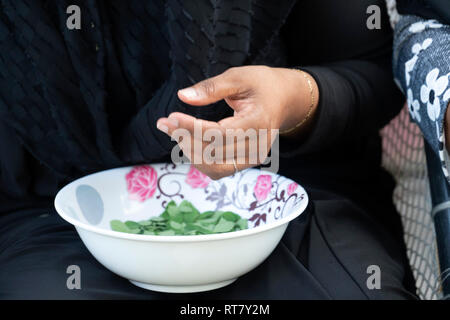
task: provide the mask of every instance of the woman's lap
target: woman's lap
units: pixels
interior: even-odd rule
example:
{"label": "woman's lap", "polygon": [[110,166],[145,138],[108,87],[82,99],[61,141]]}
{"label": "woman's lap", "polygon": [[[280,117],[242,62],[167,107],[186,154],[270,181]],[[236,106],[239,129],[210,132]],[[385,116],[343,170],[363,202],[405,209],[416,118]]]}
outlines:
{"label": "woman's lap", "polygon": [[[55,212],[47,210],[33,210],[11,213],[0,217],[0,299],[400,299],[415,298],[404,286],[405,276],[409,282],[406,286],[411,285],[409,270],[405,263],[403,247],[379,228],[364,213],[345,199],[315,201],[301,217],[291,222],[282,240],[270,257],[257,268],[225,288],[203,293],[178,295],[157,293],[141,289],[109,271],[96,261],[84,246],[74,228],[62,220]],[[370,265],[380,266],[381,274],[381,289],[370,290],[366,284],[368,276],[367,269]],[[79,266],[81,288],[70,290],[67,286],[67,268],[72,265]]]}

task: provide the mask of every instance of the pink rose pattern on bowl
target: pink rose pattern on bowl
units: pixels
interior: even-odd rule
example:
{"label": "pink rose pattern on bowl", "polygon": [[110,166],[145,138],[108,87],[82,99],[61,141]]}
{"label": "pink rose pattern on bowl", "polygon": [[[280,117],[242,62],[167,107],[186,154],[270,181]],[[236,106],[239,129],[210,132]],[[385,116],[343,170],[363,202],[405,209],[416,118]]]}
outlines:
{"label": "pink rose pattern on bowl", "polygon": [[133,168],[126,176],[127,188],[129,195],[130,199],[135,200],[142,202],[146,200],[151,198],[154,194],[157,188],[157,175],[156,171],[153,167],[146,165],[148,166],[138,166]]}
{"label": "pink rose pattern on bowl", "polygon": [[186,177],[185,182],[193,188],[206,188],[212,180],[207,176],[193,166],[192,164]]}
{"label": "pink rose pattern on bowl", "polygon": [[258,176],[257,181],[254,188],[254,195],[258,202],[266,199],[272,187],[272,179],[270,175],[262,175]]}
{"label": "pink rose pattern on bowl", "polygon": [[294,182],[290,184],[289,185],[287,189],[287,194],[288,196],[292,195],[295,191],[297,189],[298,185],[298,184]]}
{"label": "pink rose pattern on bowl", "polygon": [[[259,170],[253,169],[241,171],[230,177],[214,181],[191,165],[160,164],[152,166],[140,166],[132,168],[125,176],[130,200],[142,202],[149,200],[153,205],[157,203],[164,208],[170,200],[179,202],[185,199],[192,201],[202,210],[229,210],[235,212],[248,219],[250,228],[265,224],[271,221],[280,219],[293,207],[299,206],[307,197],[304,189],[290,179],[270,173],[261,174]],[[204,199],[203,201],[196,203],[199,199]]]}

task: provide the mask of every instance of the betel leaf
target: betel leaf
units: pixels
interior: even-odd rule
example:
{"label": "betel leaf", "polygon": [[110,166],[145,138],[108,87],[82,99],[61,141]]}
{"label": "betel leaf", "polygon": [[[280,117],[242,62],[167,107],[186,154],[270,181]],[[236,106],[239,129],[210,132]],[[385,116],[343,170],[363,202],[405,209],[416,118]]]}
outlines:
{"label": "betel leaf", "polygon": [[188,232],[192,231],[192,230],[197,232],[197,234],[211,234],[213,233],[212,229],[213,228],[209,229],[200,225],[196,223],[194,224],[189,224],[187,225],[185,230],[190,231]]}
{"label": "betel leaf", "polygon": [[200,214],[198,210],[193,206],[193,204],[186,200],[183,200],[178,207],[180,211],[182,211],[184,213],[195,212],[199,214]]}
{"label": "betel leaf", "polygon": [[237,226],[242,230],[247,229],[248,227],[248,223],[247,219],[241,219],[243,218],[239,219],[236,223]]}
{"label": "betel leaf", "polygon": [[226,211],[228,212],[224,212],[222,216],[225,219],[232,222],[237,222],[240,218],[240,216],[232,212]]}
{"label": "betel leaf", "polygon": [[175,221],[174,222],[173,220],[169,222],[169,225],[172,229],[177,230],[182,230],[184,229],[184,225],[183,223],[179,223]]}
{"label": "betel leaf", "polygon": [[175,231],[173,230],[164,230],[166,231],[162,231],[158,233],[158,235],[162,235],[169,236],[175,235]]}
{"label": "betel leaf", "polygon": [[133,221],[126,221],[125,224],[129,229],[138,229],[140,226],[140,224]]}
{"label": "betel leaf", "polygon": [[156,222],[166,222],[166,219],[160,216],[158,216],[150,218],[151,221]]}
{"label": "betel leaf", "polygon": [[190,223],[195,221],[199,218],[200,214],[200,212],[189,202],[185,200],[180,203],[180,204],[178,208],[183,214],[183,221],[187,223]]}
{"label": "betel leaf", "polygon": [[114,231],[129,233],[130,231],[130,229],[122,222],[118,220],[112,220],[110,223],[111,229]]}
{"label": "betel leaf", "polygon": [[242,219],[239,215],[229,211],[225,212],[221,211],[208,211],[201,213],[188,201],[183,200],[178,207],[174,201],[170,201],[160,216],[155,216],[147,220],[137,222],[131,221],[122,222],[118,220],[111,221],[111,228],[116,231],[135,234],[154,235],[168,236],[179,235],[200,235],[229,232],[241,230],[248,228],[248,224],[246,219]]}
{"label": "betel leaf", "polygon": [[169,202],[166,206],[164,211],[161,215],[160,217],[162,217],[164,219],[169,219],[170,217],[169,212],[168,212],[171,207],[176,207],[176,205],[175,200],[174,202],[173,200]]}
{"label": "betel leaf", "polygon": [[198,219],[199,215],[200,214],[195,212],[191,212],[189,213],[185,213],[183,216],[183,221],[186,223],[190,223],[194,222]]}
{"label": "betel leaf", "polygon": [[216,225],[215,223],[213,224],[205,224],[200,222],[200,223],[196,224],[198,223],[194,224],[197,225],[207,230],[212,233],[214,232],[214,229]]}
{"label": "betel leaf", "polygon": [[221,217],[223,213],[224,212],[219,211],[215,211],[209,218],[203,219],[200,221],[203,223],[209,223],[216,224]]}
{"label": "betel leaf", "polygon": [[130,229],[129,233],[132,234],[140,234],[144,232],[140,229]]}
{"label": "betel leaf", "polygon": [[172,207],[167,208],[167,213],[168,211],[169,216],[168,220],[172,220],[178,222],[178,223],[182,223],[183,221],[183,214],[179,208],[175,206],[170,206]]}
{"label": "betel leaf", "polygon": [[231,231],[234,228],[235,224],[236,223],[227,220],[222,217],[214,228],[213,231],[215,233],[222,233]]}
{"label": "betel leaf", "polygon": [[200,220],[200,219],[204,219],[212,217],[214,215],[215,211],[206,211],[206,212],[199,214],[201,215],[197,218]]}

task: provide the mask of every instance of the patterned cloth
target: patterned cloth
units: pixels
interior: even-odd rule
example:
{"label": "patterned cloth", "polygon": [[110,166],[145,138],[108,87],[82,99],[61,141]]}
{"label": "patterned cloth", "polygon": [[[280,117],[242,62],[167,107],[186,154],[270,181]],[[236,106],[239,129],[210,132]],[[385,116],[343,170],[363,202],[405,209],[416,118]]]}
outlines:
{"label": "patterned cloth", "polygon": [[445,176],[450,182],[447,166],[445,147],[444,122],[446,110],[450,101],[450,27],[435,20],[426,20],[410,14],[402,17],[396,27],[394,50],[394,73],[397,82],[407,97],[407,101],[411,119],[419,125],[425,138],[442,161],[442,168]]}

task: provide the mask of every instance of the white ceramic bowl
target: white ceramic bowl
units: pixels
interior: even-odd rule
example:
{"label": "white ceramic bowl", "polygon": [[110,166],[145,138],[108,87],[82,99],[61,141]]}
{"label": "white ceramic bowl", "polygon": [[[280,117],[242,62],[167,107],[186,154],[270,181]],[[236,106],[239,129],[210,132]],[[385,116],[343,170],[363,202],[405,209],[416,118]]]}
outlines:
{"label": "white ceramic bowl", "polygon": [[[263,262],[275,248],[283,235],[289,222],[301,214],[307,206],[309,196],[301,186],[289,179],[272,173],[255,169],[246,170],[214,182],[190,165],[153,164],[144,166],[114,169],[90,175],[75,181],[64,187],[57,195],[55,201],[56,210],[63,219],[74,225],[83,242],[96,259],[108,269],[140,287],[160,292],[195,292],[215,289],[228,285]],[[163,236],[131,234],[112,231],[109,222],[114,219],[137,221],[160,215],[168,202],[173,199],[177,204],[184,199],[191,201],[200,211],[215,210],[232,211],[249,220],[249,229],[235,232],[209,235]]]}

